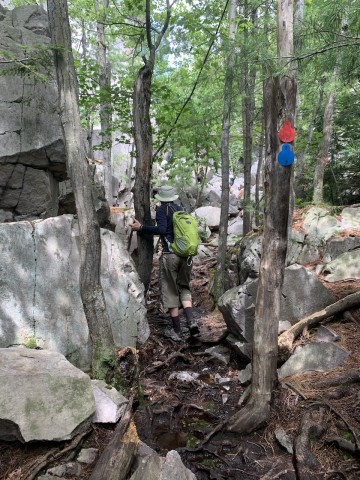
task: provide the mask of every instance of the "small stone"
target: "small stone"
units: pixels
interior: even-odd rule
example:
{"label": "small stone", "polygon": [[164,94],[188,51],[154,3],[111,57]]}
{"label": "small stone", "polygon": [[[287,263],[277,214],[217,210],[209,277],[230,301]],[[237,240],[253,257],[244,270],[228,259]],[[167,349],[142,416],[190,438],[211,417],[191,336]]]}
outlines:
{"label": "small stone", "polygon": [[280,427],[275,430],[275,436],[278,441],[282,447],[283,446],[288,452],[288,453],[293,454],[293,446],[291,441],[289,437],[283,428]]}
{"label": "small stone", "polygon": [[98,449],[94,448],[89,448],[85,449],[82,449],[79,454],[77,458],[77,461],[81,463],[89,464],[93,463],[96,459],[99,453]]}

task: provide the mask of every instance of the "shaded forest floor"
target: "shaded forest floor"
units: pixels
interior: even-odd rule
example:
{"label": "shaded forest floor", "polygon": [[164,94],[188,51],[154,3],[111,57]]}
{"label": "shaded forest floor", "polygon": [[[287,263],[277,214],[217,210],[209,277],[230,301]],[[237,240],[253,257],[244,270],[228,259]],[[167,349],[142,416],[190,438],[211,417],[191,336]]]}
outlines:
{"label": "shaded forest floor", "polygon": [[[220,430],[214,435],[214,429],[223,423],[239,409],[238,402],[246,387],[238,381],[239,372],[247,365],[232,351],[228,364],[213,358],[205,350],[215,345],[225,345],[226,328],[220,313],[212,310],[212,303],[208,293],[208,282],[214,259],[194,265],[192,287],[195,313],[200,327],[200,341],[174,342],[164,336],[163,322],[168,318],[161,310],[157,285],[157,265],[154,261],[154,278],[148,300],[148,315],[151,331],[150,339],[138,350],[139,392],[134,403],[134,418],[139,438],[164,457],[169,450],[177,449],[185,465],[194,472],[198,480],[226,479],[247,480],[341,480],[354,480],[360,478],[359,452],[350,452],[344,446],[348,440],[359,449],[360,433],[360,403],[359,372],[360,344],[360,309],[351,310],[352,320],[341,315],[322,321],[340,336],[338,344],[351,354],[341,367],[326,373],[314,372],[293,376],[275,388],[270,420],[264,427],[249,435],[239,436]],[[0,480],[17,480],[23,478],[20,472],[51,448],[48,444],[19,445],[0,442]],[[112,438],[115,425],[95,425],[82,446],[98,448],[101,452]],[[360,282],[350,281],[331,284],[324,282],[338,300],[360,289]],[[288,453],[275,437],[275,432],[282,428],[292,444],[298,443],[297,453]],[[295,345],[309,343],[316,330],[316,326],[296,340]],[[195,373],[191,382],[170,378],[180,372]],[[89,479],[94,465],[83,466],[80,480]],[[134,390],[129,373],[128,393]],[[186,331],[185,319],[181,313],[182,325]]]}
{"label": "shaded forest floor", "polygon": [[[211,301],[207,292],[209,271],[213,264],[209,261],[194,265],[192,287],[195,311],[199,322],[201,343],[185,342],[181,344],[165,338],[160,325],[163,316],[158,311],[157,286],[153,286],[149,312],[149,318],[152,334],[150,338],[140,351],[141,374],[140,379],[145,401],[136,411],[135,420],[140,438],[163,456],[170,449],[177,449],[186,465],[202,480],[219,479],[313,479],[341,479],[354,480],[360,477],[359,456],[339,448],[338,439],[351,440],[359,445],[360,417],[359,359],[360,355],[360,309],[351,310],[353,320],[346,320],[342,315],[322,321],[341,337],[337,344],[351,353],[344,365],[328,373],[312,372],[294,376],[276,387],[270,419],[266,426],[252,434],[241,437],[220,431],[206,441],[216,427],[233,415],[239,408],[238,403],[246,387],[238,381],[239,372],[247,365],[233,352],[228,364],[212,358],[204,351],[215,344],[226,346],[224,335],[226,328],[220,313],[211,309]],[[291,442],[302,439],[305,444],[306,466],[297,465],[300,458],[287,452],[275,438],[275,431],[283,428]],[[360,289],[360,281],[324,283],[338,300]],[[175,371],[201,374],[192,383],[171,379]],[[304,344],[310,341],[317,328],[305,332],[294,344]],[[354,384],[349,378],[356,372]],[[185,329],[185,318],[181,316],[182,323]],[[309,419],[315,426],[308,426]],[[309,477],[304,476],[308,469]],[[330,385],[333,379],[336,385]]]}

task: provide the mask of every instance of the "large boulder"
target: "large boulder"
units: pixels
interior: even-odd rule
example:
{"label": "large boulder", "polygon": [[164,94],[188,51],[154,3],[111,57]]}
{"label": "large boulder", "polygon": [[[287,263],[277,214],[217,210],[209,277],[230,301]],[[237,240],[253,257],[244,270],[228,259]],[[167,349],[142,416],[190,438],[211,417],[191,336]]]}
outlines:
{"label": "large boulder", "polygon": [[341,225],[339,221],[335,216],[331,215],[327,209],[318,207],[311,207],[306,213],[303,220],[303,227],[306,233],[311,239],[313,243],[323,243],[336,234],[340,233],[341,229]]}
{"label": "large boulder", "polygon": [[220,217],[221,209],[218,207],[209,206],[205,206],[203,207],[197,208],[194,212],[195,216],[200,218],[201,219],[205,219],[206,225],[212,230],[218,230],[220,222]]}
{"label": "large boulder", "polygon": [[24,58],[25,51],[32,57],[41,51],[44,58],[44,49],[38,48],[38,45],[48,45],[50,41],[47,13],[35,4],[11,10],[2,9],[0,16],[0,58],[3,62],[2,69],[8,74],[0,76],[0,133],[2,140],[0,146],[0,162],[1,166],[0,187],[0,208],[11,213],[12,219],[49,217],[57,214],[58,202],[58,181],[66,178],[65,150],[58,108],[58,92],[51,50],[43,60],[43,68],[38,60],[39,74],[45,74],[46,81],[31,75],[17,75],[11,70],[14,66],[9,59],[15,60]]}
{"label": "large boulder", "polygon": [[[334,297],[322,284],[314,273],[310,272],[300,265],[293,265],[285,269],[281,300],[279,323],[286,321],[294,324],[303,318],[317,311],[322,309],[335,301]],[[249,350],[249,344],[253,342],[256,297],[258,286],[258,278],[245,284],[231,289],[226,292],[220,297],[218,305],[219,309],[222,313],[229,332],[233,335],[230,339],[230,343],[233,345],[238,341],[237,349],[242,348],[243,355],[248,358]]]}
{"label": "large boulder", "polygon": [[[0,326],[2,333],[0,340],[0,347],[7,347],[16,344],[34,344],[39,347],[60,352],[75,365],[81,368],[88,368],[90,364],[90,345],[88,328],[80,296],[79,281],[79,244],[78,223],[71,214],[39,221],[8,223],[0,224],[0,242],[2,246],[0,265],[2,282],[0,290]],[[149,337],[149,330],[144,303],[143,287],[136,272],[134,264],[120,238],[113,231],[101,230],[102,249],[101,280],[114,339],[117,346],[134,346],[138,343],[142,343]]]}
{"label": "large boulder", "polygon": [[286,377],[310,371],[318,371],[322,372],[332,370],[342,365],[349,355],[349,352],[330,342],[320,342],[318,343],[311,343],[297,347],[293,354],[281,367],[278,371],[278,376],[280,380]]}
{"label": "large boulder", "polygon": [[348,229],[353,229],[360,230],[360,208],[359,206],[355,207],[354,206],[350,207],[347,207],[342,210],[341,217],[341,224],[343,228]]}
{"label": "large boulder", "polygon": [[16,348],[0,348],[0,440],[18,440],[22,442],[39,441],[61,441],[70,439],[80,431],[90,425],[95,411],[95,404],[90,377],[69,363],[64,356],[59,353],[42,350],[35,350],[18,347]]}
{"label": "large boulder", "polygon": [[334,260],[341,255],[347,252],[360,248],[360,235],[358,236],[350,236],[344,237],[332,238],[327,242],[324,253],[324,257],[323,259],[324,263],[329,263]]}
{"label": "large boulder", "polygon": [[332,261],[325,265],[322,271],[324,275],[325,280],[329,282],[335,282],[344,280],[348,279],[359,280],[360,278],[360,248],[353,249],[355,250],[344,253],[336,258]]}

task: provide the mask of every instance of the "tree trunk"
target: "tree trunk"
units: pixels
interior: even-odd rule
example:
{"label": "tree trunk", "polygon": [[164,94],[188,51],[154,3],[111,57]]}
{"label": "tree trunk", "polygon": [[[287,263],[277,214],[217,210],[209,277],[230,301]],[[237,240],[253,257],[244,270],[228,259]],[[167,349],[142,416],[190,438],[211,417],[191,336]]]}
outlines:
{"label": "tree trunk", "polygon": [[[134,199],[135,215],[142,223],[151,224],[150,201],[150,190],[151,180],[153,147],[150,114],[151,86],[153,70],[153,65],[147,60],[145,64],[139,71],[134,85],[133,108],[134,135],[136,150],[136,158]],[[150,284],[154,246],[153,245],[153,237],[149,235],[138,235],[137,238],[138,245],[137,260],[137,270],[146,290],[147,290]]]}
{"label": "tree trunk", "polygon": [[[323,136],[318,159],[316,164],[313,183],[314,187],[313,198],[313,202],[318,204],[323,202],[323,182],[325,169],[329,161],[329,156],[332,134],[335,99],[335,91],[331,91],[328,96],[325,108],[323,123]],[[337,77],[335,68],[333,79],[334,81]]]}
{"label": "tree trunk", "polygon": [[[265,145],[266,152],[265,163],[265,213],[263,249],[260,267],[259,283],[255,309],[255,318],[252,363],[252,379],[250,399],[244,408],[231,417],[228,423],[228,430],[240,433],[248,433],[261,426],[267,419],[270,413],[270,403],[276,376],[278,328],[281,295],[287,248],[289,201],[290,191],[291,167],[283,167],[277,161],[277,154],[280,149],[278,133],[285,119],[294,123],[296,95],[296,81],[290,70],[286,75],[265,80],[264,85],[264,115],[266,140]],[[292,58],[292,16],[293,10],[291,1],[278,0],[278,46],[280,57]]]}
{"label": "tree trunk", "polygon": [[[86,127],[87,149],[87,155],[89,158],[93,158],[93,138],[92,140],[93,132],[93,125],[91,117],[91,109],[86,109]],[[81,23],[82,34],[81,38],[82,52],[82,57],[85,63],[88,58],[88,53],[87,32],[85,22],[83,19]]]}
{"label": "tree trunk", "polygon": [[258,228],[261,223],[260,206],[262,198],[260,198],[260,184],[262,177],[262,171],[264,151],[264,123],[262,120],[261,125],[261,131],[259,141],[259,146],[258,163],[256,175],[255,198],[255,224]]}
{"label": "tree trunk", "polygon": [[80,292],[92,344],[92,366],[93,374],[98,378],[104,377],[106,372],[101,369],[104,360],[111,359],[115,352],[115,347],[111,331],[103,292],[100,280],[101,248],[100,229],[93,202],[92,193],[92,187],[89,174],[89,169],[83,144],[78,98],[77,81],[74,66],[71,43],[71,37],[66,0],[48,0],[48,13],[52,44],[58,47],[55,51],[55,63],[60,94],[60,102],[61,120],[64,134],[67,158],[67,170],[71,180],[74,193],[79,224],[80,240]]}
{"label": "tree trunk", "polygon": [[[133,93],[133,126],[136,154],[136,165],[135,174],[134,197],[135,216],[141,223],[151,224],[150,199],[151,178],[153,158],[153,148],[152,131],[150,117],[151,91],[152,78],[155,61],[155,54],[169,25],[171,9],[170,0],[166,1],[167,5],[166,16],[162,29],[157,35],[155,43],[152,40],[152,33],[150,4],[150,0],[146,0],[146,34],[149,53],[149,59],[143,57],[144,65],[139,71],[135,81]],[[146,292],[150,284],[154,248],[153,241],[153,237],[149,235],[137,235],[138,251],[136,261],[137,268],[140,278],[144,285]]]}
{"label": "tree trunk", "polygon": [[104,21],[106,17],[106,11],[109,5],[109,0],[95,0],[95,6],[97,13],[97,37],[98,49],[97,54],[99,66],[100,105],[101,139],[106,145],[103,151],[103,172],[105,193],[105,197],[110,207],[113,205],[112,182],[112,173],[111,150],[112,141],[111,128],[112,124],[111,103],[109,99],[111,87],[111,72],[109,63],[107,61],[107,47],[105,37],[105,32]]}
{"label": "tree trunk", "polygon": [[226,260],[229,206],[229,144],[231,120],[233,82],[235,61],[236,57],[233,43],[235,39],[237,29],[235,20],[236,16],[236,12],[237,0],[231,0],[229,12],[229,36],[227,60],[226,65],[224,89],[224,97],[222,127],[221,142],[221,160],[222,182],[221,205],[221,210],[219,230],[219,244],[218,248],[216,273],[211,290],[211,293],[216,303],[225,290]]}
{"label": "tree trunk", "polygon": [[122,417],[119,422],[109,443],[103,451],[94,468],[89,480],[125,480],[128,476],[131,467],[138,450],[139,440],[135,426],[132,422],[132,401],[130,401]]}
{"label": "tree trunk", "polygon": [[[323,122],[323,136],[318,159],[316,163],[313,184],[314,188],[313,195],[313,202],[317,204],[323,203],[323,185],[325,169],[330,159],[330,149],[332,137],[333,123],[336,93],[336,87],[333,85],[329,93],[325,107]],[[337,55],[331,82],[336,83],[339,75],[342,51],[340,50]],[[343,18],[340,34],[342,34],[347,23],[347,19]]]}
{"label": "tree trunk", "polygon": [[308,128],[308,132],[306,144],[304,149],[302,152],[298,152],[296,161],[297,177],[296,175],[295,192],[296,198],[305,199],[305,193],[307,189],[308,185],[305,184],[304,171],[305,166],[304,164],[312,139],[315,128],[315,123],[321,109],[323,99],[324,91],[323,84],[321,84],[318,100],[316,105]]}
{"label": "tree trunk", "polygon": [[[243,84],[242,115],[243,123],[243,146],[244,168],[244,200],[243,223],[243,234],[245,235],[251,231],[252,227],[252,219],[253,215],[251,205],[251,182],[252,150],[253,144],[252,140],[253,130],[253,124],[255,105],[255,99],[254,95],[256,74],[255,64],[248,61],[249,53],[249,31],[247,27],[244,30],[244,55],[245,59],[244,63]],[[252,35],[256,34],[256,19],[255,14],[252,14],[252,25],[253,23]],[[244,2],[244,15],[246,19],[249,15],[249,6],[247,1]]]}

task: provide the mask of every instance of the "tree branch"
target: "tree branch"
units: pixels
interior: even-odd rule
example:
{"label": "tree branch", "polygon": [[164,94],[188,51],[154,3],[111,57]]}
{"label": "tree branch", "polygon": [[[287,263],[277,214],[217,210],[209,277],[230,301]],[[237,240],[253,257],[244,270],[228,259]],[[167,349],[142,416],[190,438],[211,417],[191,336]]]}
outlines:
{"label": "tree branch", "polygon": [[169,137],[173,131],[182,113],[192,97],[199,82],[200,76],[210,54],[213,45],[217,36],[229,3],[229,0],[227,0],[220,19],[217,28],[203,61],[192,89],[189,95],[186,99],[177,115],[173,124],[168,131],[163,141],[154,154],[153,158],[154,160],[159,153],[164,147]]}
{"label": "tree branch", "polygon": [[150,4],[150,0],[146,0],[146,30],[147,42],[150,53],[153,47],[151,36],[151,18],[150,13],[151,15]]}

